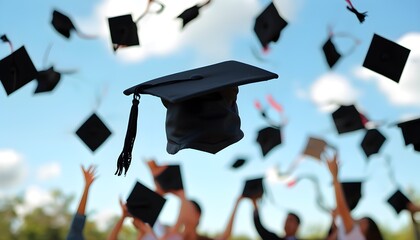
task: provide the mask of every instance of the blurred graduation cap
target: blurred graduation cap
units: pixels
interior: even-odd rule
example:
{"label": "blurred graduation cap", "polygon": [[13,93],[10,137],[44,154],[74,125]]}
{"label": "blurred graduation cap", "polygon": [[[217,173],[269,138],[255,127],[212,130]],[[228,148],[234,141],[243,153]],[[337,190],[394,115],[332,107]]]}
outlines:
{"label": "blurred graduation cap", "polygon": [[89,149],[93,152],[103,144],[108,138],[111,134],[111,132],[108,128],[98,116],[95,112],[77,129],[76,134],[86,145]]}
{"label": "blurred graduation cap", "polygon": [[402,74],[404,68],[410,53],[410,50],[394,42],[376,34],[374,34],[371,43],[364,61],[363,66],[394,81],[398,83]]}
{"label": "blurred graduation cap", "polygon": [[366,133],[361,143],[361,146],[366,156],[366,157],[370,157],[372,155],[378,153],[380,149],[386,140],[386,138],[379,130],[375,129],[369,129]]}
{"label": "blurred graduation cap", "polygon": [[136,135],[138,108],[140,94],[150,94],[161,98],[163,104],[167,110],[166,119],[167,153],[174,154],[183,149],[189,148],[211,153],[215,153],[242,139],[243,133],[240,128],[240,119],[236,102],[238,91],[238,86],[251,83],[278,78],[277,74],[244,63],[233,61],[223,62],[158,78],[132,87],[123,92],[127,95],[133,94],[133,103],[130,113],[130,117],[123,151],[118,159],[116,174],[121,175],[124,163],[130,162],[132,148]]}
{"label": "blurred graduation cap", "polygon": [[231,164],[231,168],[236,169],[237,169],[243,166],[247,161],[245,158],[238,158]]}
{"label": "blurred graduation cap", "polygon": [[161,188],[165,191],[175,190],[179,190],[183,189],[183,184],[181,172],[180,167],[180,165],[168,165],[165,170],[157,176],[156,175],[155,179],[159,184]]}
{"label": "blurred graduation cap", "polygon": [[274,148],[282,143],[281,132],[280,128],[277,128],[269,126],[262,129],[258,131],[257,138],[256,140],[259,145],[261,149],[262,155],[265,156]]}
{"label": "blurred graduation cap", "polygon": [[207,0],[206,2],[202,4],[198,4],[187,9],[178,16],[176,17],[182,19],[182,28],[186,28],[184,27],[190,22],[195,19],[199,16],[199,11],[201,7],[208,5],[211,1],[212,0]]}
{"label": "blurred graduation cap", "polygon": [[333,67],[341,57],[341,55],[337,50],[333,42],[331,37],[329,37],[327,41],[324,44],[322,48],[327,62],[330,68],[334,68]]}
{"label": "blurred graduation cap", "polygon": [[350,211],[354,209],[356,207],[362,196],[361,191],[362,186],[362,182],[360,181],[356,181],[352,182],[342,182],[342,187],[345,199]]}
{"label": "blurred graduation cap", "polygon": [[363,123],[361,114],[358,111],[354,105],[341,105],[337,110],[332,113],[332,117],[339,135],[340,134],[341,134],[350,132],[365,128],[364,123]]}
{"label": "blurred graduation cap", "polygon": [[327,146],[327,142],[322,139],[317,138],[313,137],[309,137],[305,148],[303,152],[304,155],[309,156],[310,156],[316,159],[321,160],[321,154],[323,153]]}
{"label": "blurred graduation cap", "polygon": [[348,4],[348,6],[346,8],[355,15],[358,19],[360,23],[363,23],[365,20],[366,15],[367,17],[367,12],[360,12],[355,8],[350,0],[346,0],[346,1]]}
{"label": "blurred graduation cap", "polygon": [[260,198],[263,196],[264,192],[263,178],[262,177],[260,178],[248,179],[245,181],[242,193],[242,196],[247,198],[256,199]]}
{"label": "blurred graduation cap", "polygon": [[13,93],[37,77],[37,71],[31,59],[24,46],[23,46],[18,49],[6,57],[0,60],[0,79],[8,96]]}
{"label": "blurred graduation cap", "polygon": [[414,150],[420,152],[420,137],[419,139],[420,133],[420,118],[416,118],[418,119],[415,119],[399,123],[396,125],[401,129],[403,136],[405,144],[406,145],[412,144],[414,146]]}
{"label": "blurred graduation cap", "polygon": [[111,39],[113,46],[114,51],[123,46],[125,47],[129,46],[133,46],[140,45],[139,41],[137,25],[133,20],[131,14],[126,14],[128,15],[124,15],[108,18],[108,22],[110,31]]}
{"label": "blurred graduation cap", "polygon": [[277,42],[280,36],[281,31],[288,25],[287,21],[283,19],[280,15],[273,2],[267,6],[264,11],[260,13],[260,15],[256,18],[254,26],[254,30],[260,42],[264,49],[267,49],[270,42]]}
{"label": "blurred graduation cap", "polygon": [[128,210],[131,215],[139,219],[153,227],[166,201],[166,199],[137,181],[130,194],[126,201],[126,205]]}
{"label": "blurred graduation cap", "polygon": [[94,36],[87,35],[77,30],[72,21],[68,16],[59,11],[55,9],[53,12],[52,17],[51,23],[55,30],[63,36],[68,39],[69,39],[71,35],[71,31],[75,31],[78,35],[79,37],[87,39],[88,38],[94,38]]}
{"label": "blurred graduation cap", "polygon": [[4,34],[0,36],[0,40],[5,43],[9,44],[9,46],[12,52],[13,52],[13,45],[12,43],[5,34]]}
{"label": "blurred graduation cap", "polygon": [[388,199],[387,201],[395,211],[398,214],[403,210],[407,209],[407,205],[411,202],[410,201],[400,190],[398,190],[392,194]]}

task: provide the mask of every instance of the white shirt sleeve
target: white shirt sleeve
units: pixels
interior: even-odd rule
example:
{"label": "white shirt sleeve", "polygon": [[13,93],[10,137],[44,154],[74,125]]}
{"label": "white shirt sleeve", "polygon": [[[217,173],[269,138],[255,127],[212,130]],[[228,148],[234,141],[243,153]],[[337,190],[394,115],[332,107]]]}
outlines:
{"label": "white shirt sleeve", "polygon": [[335,220],[335,223],[337,227],[338,231],[338,240],[366,240],[364,236],[361,231],[360,227],[358,224],[354,224],[353,228],[350,232],[346,233],[344,225],[341,217],[339,216],[337,216]]}

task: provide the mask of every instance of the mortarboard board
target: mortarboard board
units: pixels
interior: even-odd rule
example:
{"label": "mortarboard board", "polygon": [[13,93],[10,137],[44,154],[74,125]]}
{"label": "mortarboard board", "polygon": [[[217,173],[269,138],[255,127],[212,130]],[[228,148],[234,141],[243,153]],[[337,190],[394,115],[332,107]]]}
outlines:
{"label": "mortarboard board", "polygon": [[151,190],[139,182],[136,183],[129,196],[127,199],[126,204],[128,210],[131,215],[139,219],[153,227],[153,226],[157,219],[166,201],[167,200],[155,192]]}
{"label": "mortarboard board", "polygon": [[420,137],[419,139],[420,133],[420,118],[416,118],[418,119],[415,119],[399,123],[396,125],[401,129],[404,139],[405,145],[413,144],[415,150],[420,152]]}
{"label": "mortarboard board", "polygon": [[386,140],[385,136],[380,132],[376,129],[369,129],[366,133],[361,143],[361,146],[366,156],[369,157],[373,154],[378,153],[383,144]]}
{"label": "mortarboard board", "polygon": [[320,160],[321,158],[321,154],[323,153],[327,146],[327,143],[322,139],[317,138],[313,137],[309,137],[305,148],[303,154],[314,158]]}
{"label": "mortarboard board", "polygon": [[99,117],[94,113],[79,127],[79,128],[76,132],[76,134],[89,148],[93,152],[105,142],[111,134],[110,130],[107,127]]}
{"label": "mortarboard board", "polygon": [[341,55],[337,50],[335,46],[332,41],[332,39],[330,36],[327,41],[324,44],[322,48],[327,62],[330,68],[334,68],[333,67],[341,57]]}
{"label": "mortarboard board", "polygon": [[259,144],[262,152],[262,155],[265,156],[275,147],[281,144],[282,142],[281,136],[281,132],[280,128],[276,128],[269,126],[271,127],[266,127],[258,131],[257,139],[256,140],[258,144]]}
{"label": "mortarboard board", "polygon": [[241,167],[246,163],[246,159],[242,158],[239,158],[235,160],[231,166],[231,168],[237,169]]}
{"label": "mortarboard board", "polygon": [[261,198],[264,192],[263,179],[264,178],[257,178],[253,179],[249,179],[245,181],[243,190],[242,195],[244,197],[253,199],[257,198]]}
{"label": "mortarboard board", "polygon": [[354,105],[349,105],[345,106],[341,105],[336,111],[332,113],[332,117],[339,135],[340,134],[351,132],[354,131],[361,129],[364,129],[364,125],[361,118],[360,113],[359,113]]}
{"label": "mortarboard board", "polygon": [[37,87],[34,93],[36,94],[38,93],[49,92],[53,90],[59,82],[61,77],[60,73],[55,71],[53,67],[50,67],[50,68],[46,70],[40,71],[39,70],[37,78],[38,83]]}
{"label": "mortarboard board", "polygon": [[179,165],[168,165],[165,170],[157,176],[156,175],[155,179],[159,184],[160,186],[164,191],[177,190],[183,189],[183,184],[181,172],[180,167]]}
{"label": "mortarboard board", "polygon": [[198,17],[200,8],[204,6],[209,4],[211,1],[212,0],[208,0],[208,1],[200,5],[196,5],[191,7],[187,9],[183,12],[176,18],[178,18],[182,19],[182,28],[183,28],[191,21]]}
{"label": "mortarboard board", "polygon": [[398,83],[402,74],[404,68],[407,60],[410,53],[410,50],[404,47],[381,36],[374,34],[368,51],[364,61],[363,66],[394,81]]}
{"label": "mortarboard board", "polygon": [[389,197],[387,201],[393,208],[398,215],[402,210],[407,209],[407,204],[411,202],[410,201],[400,190],[397,190],[394,194]]}
{"label": "mortarboard board", "polygon": [[140,94],[148,94],[160,97],[167,110],[166,119],[167,153],[174,154],[183,149],[189,148],[211,153],[215,153],[242,139],[243,133],[240,128],[240,119],[236,102],[238,91],[238,86],[251,83],[278,78],[277,74],[243,63],[235,61],[226,61],[215,64],[162,77],[134,86],[124,91],[126,95],[134,94],[133,105],[131,109],[129,122],[123,151],[118,160],[118,175],[122,174],[122,166],[130,162],[132,145],[134,141],[137,127],[136,122],[138,111],[137,107]]}
{"label": "mortarboard board", "polygon": [[359,182],[342,182],[342,187],[345,199],[346,199],[346,202],[349,208],[349,210],[353,210],[357,205],[361,198],[361,192],[362,182],[358,181]]}
{"label": "mortarboard board", "polygon": [[110,31],[111,38],[115,51],[120,46],[132,46],[139,45],[139,42],[137,24],[133,20],[131,14],[119,16],[108,18],[108,22]]}
{"label": "mortarboard board", "polygon": [[8,96],[25,85],[31,81],[36,78],[37,71],[33,63],[24,46],[23,46],[14,52],[0,61],[0,79]]}
{"label": "mortarboard board", "polygon": [[266,48],[270,42],[277,42],[280,36],[281,31],[286,27],[288,23],[281,17],[273,2],[267,6],[263,12],[256,18],[254,26],[254,31],[263,47]]}

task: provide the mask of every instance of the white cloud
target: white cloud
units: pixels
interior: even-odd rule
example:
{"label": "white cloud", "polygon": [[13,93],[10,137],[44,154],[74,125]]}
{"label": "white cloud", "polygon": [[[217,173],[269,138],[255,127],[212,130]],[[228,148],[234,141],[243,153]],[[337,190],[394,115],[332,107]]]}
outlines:
{"label": "white cloud", "polygon": [[99,230],[103,231],[108,230],[113,221],[114,218],[119,216],[119,213],[117,213],[108,209],[101,211],[98,213],[92,216],[91,219],[92,220],[94,221]]}
{"label": "white cloud", "polygon": [[355,69],[354,73],[358,78],[369,81],[373,81],[377,84],[379,89],[386,95],[392,104],[397,105],[405,105],[420,106],[420,60],[420,33],[408,33],[395,42],[411,50],[408,60],[406,64],[399,83],[397,83],[370,70],[362,67]]}
{"label": "white cloud", "polygon": [[15,187],[21,183],[25,178],[27,174],[27,168],[25,162],[23,158],[20,154],[13,150],[7,149],[2,149],[0,152],[0,188],[8,188]]}
{"label": "white cloud", "polygon": [[334,73],[328,73],[319,77],[312,85],[309,92],[310,98],[320,109],[322,111],[331,111],[335,109],[338,105],[343,104],[352,104],[356,101],[358,94],[357,90],[352,87],[349,82],[344,76]]}
{"label": "white cloud", "polygon": [[25,193],[23,199],[23,203],[18,205],[15,209],[19,217],[22,217],[31,212],[35,209],[40,207],[44,207],[52,204],[54,200],[54,198],[52,194],[52,192],[47,191],[37,186],[29,186],[25,191]]}
{"label": "white cloud", "polygon": [[[225,60],[230,57],[234,38],[239,35],[251,34],[255,18],[264,7],[258,0],[243,0],[213,1],[208,5],[201,8],[198,18],[187,24],[185,28],[181,30],[181,20],[175,18],[181,13],[188,8],[204,1],[194,0],[186,0],[182,1],[164,1],[165,7],[164,11],[159,15],[153,14],[146,15],[138,24],[139,37],[141,46],[133,46],[118,50],[116,55],[124,61],[138,61],[148,57],[174,53],[184,48],[191,48],[197,52],[199,56],[212,60]],[[131,13],[135,20],[146,7],[146,1],[128,0],[115,1],[111,0],[103,0],[96,8],[92,18],[86,19],[80,19],[79,23],[91,32],[97,32],[111,53],[111,46],[107,18]],[[292,19],[299,8],[301,0],[296,1],[276,0],[276,5],[286,19]]]}
{"label": "white cloud", "polygon": [[51,162],[51,163],[46,164],[38,168],[37,173],[37,179],[43,181],[51,180],[52,179],[58,177],[61,173],[61,167],[59,163],[55,162]]}

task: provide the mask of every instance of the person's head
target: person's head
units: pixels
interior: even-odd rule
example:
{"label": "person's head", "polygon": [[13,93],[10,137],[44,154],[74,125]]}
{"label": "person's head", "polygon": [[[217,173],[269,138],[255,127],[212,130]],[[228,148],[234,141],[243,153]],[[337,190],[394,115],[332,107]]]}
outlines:
{"label": "person's head", "polygon": [[285,221],[284,229],[286,236],[295,236],[298,230],[300,223],[300,219],[297,215],[297,214],[290,212],[290,214],[289,212]]}
{"label": "person's head", "polygon": [[369,217],[365,217],[359,220],[359,225],[363,234],[366,238],[366,239],[373,240],[381,240],[383,239],[381,235],[380,231],[376,223]]}

